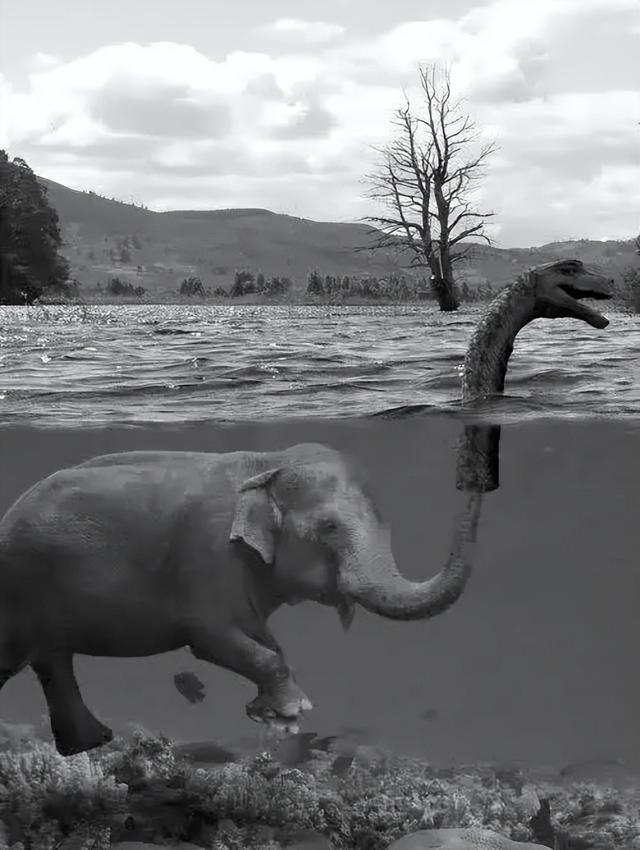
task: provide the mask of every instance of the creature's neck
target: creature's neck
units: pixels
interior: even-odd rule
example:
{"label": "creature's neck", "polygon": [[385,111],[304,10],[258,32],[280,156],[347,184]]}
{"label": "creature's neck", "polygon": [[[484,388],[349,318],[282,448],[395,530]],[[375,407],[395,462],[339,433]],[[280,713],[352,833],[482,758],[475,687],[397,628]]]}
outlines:
{"label": "creature's neck", "polygon": [[508,362],[512,352],[515,337],[522,328],[536,317],[534,285],[526,276],[505,288],[491,303],[487,312],[478,325],[473,334],[465,356],[462,383],[462,399],[466,402],[476,398],[503,392]]}

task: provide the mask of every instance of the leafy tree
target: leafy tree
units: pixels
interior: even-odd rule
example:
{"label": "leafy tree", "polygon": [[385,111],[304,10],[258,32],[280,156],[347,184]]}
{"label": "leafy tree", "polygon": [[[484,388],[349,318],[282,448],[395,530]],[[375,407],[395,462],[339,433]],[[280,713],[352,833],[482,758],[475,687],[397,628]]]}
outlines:
{"label": "leafy tree", "polygon": [[17,158],[10,160],[6,151],[0,149],[0,304],[30,304],[47,290],[66,294],[69,287],[69,262],[58,253],[62,242],[57,212],[49,205],[46,195],[46,189],[38,181],[36,176],[24,160]]}
{"label": "leafy tree", "polygon": [[244,295],[252,293],[256,291],[256,287],[253,274],[247,270],[236,270],[234,277],[234,283],[230,293],[231,297],[240,297]]}
{"label": "leafy tree", "polygon": [[324,287],[322,278],[317,270],[312,270],[308,275],[306,293],[312,295],[324,295]]}
{"label": "leafy tree", "polygon": [[364,219],[376,227],[374,242],[369,248],[401,248],[409,253],[411,267],[428,267],[431,272],[432,289],[442,311],[455,311],[459,305],[453,272],[454,264],[468,256],[471,247],[459,244],[471,237],[492,243],[484,230],[486,220],[495,214],[476,211],[472,196],[489,157],[497,149],[493,142],[478,148],[478,131],[470,118],[452,98],[449,69],[442,72],[434,65],[419,68],[421,88],[424,99],[422,112],[415,112],[409,102],[397,111],[395,121],[399,134],[391,144],[379,149],[381,163],[378,172],[366,176],[371,185],[370,197],[387,208],[387,214],[368,216]]}
{"label": "leafy tree", "polygon": [[108,282],[106,286],[106,290],[109,294],[119,296],[135,296],[140,297],[146,292],[145,288],[141,286],[135,286],[131,283],[123,280],[117,277],[112,277]]}
{"label": "leafy tree", "polygon": [[271,277],[266,285],[265,292],[266,296],[275,296],[285,294],[290,290],[292,283],[288,277]]}
{"label": "leafy tree", "polygon": [[200,278],[195,276],[191,276],[182,280],[179,291],[182,296],[199,296],[204,297],[205,293],[203,284]]}

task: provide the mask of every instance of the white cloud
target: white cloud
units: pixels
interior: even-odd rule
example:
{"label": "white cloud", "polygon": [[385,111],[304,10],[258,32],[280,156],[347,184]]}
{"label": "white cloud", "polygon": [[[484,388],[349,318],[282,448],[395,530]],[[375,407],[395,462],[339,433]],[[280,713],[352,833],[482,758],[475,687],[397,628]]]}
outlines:
{"label": "white cloud", "polygon": [[273,33],[289,35],[311,44],[318,44],[331,41],[344,35],[346,29],[339,24],[322,21],[316,21],[304,20],[296,18],[284,17],[274,21],[266,30]]}
{"label": "white cloud", "polygon": [[[68,62],[38,59],[25,92],[0,79],[3,145],[50,178],[114,195],[135,192],[150,206],[266,206],[326,220],[354,219],[371,211],[361,179],[373,164],[372,146],[389,141],[393,111],[403,102],[403,86],[415,107],[419,105],[416,64],[432,60],[451,64],[454,84],[477,123],[501,144],[483,190],[483,203],[500,213],[493,226],[507,242],[523,244],[546,240],[565,221],[585,234],[633,232],[640,218],[640,198],[624,181],[640,181],[633,157],[637,155],[640,103],[634,60],[639,45],[631,24],[640,19],[638,0],[500,0],[473,8],[458,18],[399,22],[384,33],[332,41],[344,32],[339,25],[281,17],[269,28],[286,38],[281,53],[234,50],[216,61],[189,45],[169,42],[111,44]],[[583,77],[591,88],[574,88]],[[563,91],[564,79],[575,81]]]}
{"label": "white cloud", "polygon": [[35,68],[40,69],[47,69],[59,64],[60,60],[59,58],[52,54],[41,52],[37,52],[33,57],[32,61]]}

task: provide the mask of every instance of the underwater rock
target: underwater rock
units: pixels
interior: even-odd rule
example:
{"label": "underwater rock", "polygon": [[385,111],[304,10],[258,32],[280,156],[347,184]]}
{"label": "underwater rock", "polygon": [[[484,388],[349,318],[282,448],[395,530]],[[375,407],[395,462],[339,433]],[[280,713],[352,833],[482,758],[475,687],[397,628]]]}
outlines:
{"label": "underwater rock", "polygon": [[632,788],[640,788],[640,766],[627,764],[624,760],[616,758],[610,759],[595,759],[567,764],[559,772],[559,776],[563,782],[574,784],[579,782],[590,783],[621,789]]}
{"label": "underwater rock", "polygon": [[326,836],[314,830],[301,830],[292,837],[292,840],[284,845],[287,850],[333,850],[333,846]]}
{"label": "underwater rock", "polygon": [[[149,848],[156,848],[160,845],[151,842],[135,841],[124,841],[111,844],[112,850],[149,850]],[[171,846],[172,850],[202,850],[201,846],[186,842],[179,842],[172,845],[161,845],[164,846]]]}
{"label": "underwater rock", "polygon": [[423,830],[404,836],[388,846],[387,850],[543,850],[544,845],[525,842],[517,842],[491,830],[476,828],[447,828],[443,829],[431,829]]}

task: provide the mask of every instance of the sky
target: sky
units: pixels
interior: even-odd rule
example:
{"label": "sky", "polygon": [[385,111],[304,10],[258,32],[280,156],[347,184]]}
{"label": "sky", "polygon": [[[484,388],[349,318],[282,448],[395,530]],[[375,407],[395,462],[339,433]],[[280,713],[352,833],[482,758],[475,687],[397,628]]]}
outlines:
{"label": "sky", "polygon": [[144,204],[153,210],[258,207],[321,221],[354,221],[381,211],[367,195],[366,175],[377,167],[380,147],[394,139],[393,115],[408,97],[414,112],[421,113],[418,65],[432,63],[450,66],[454,91],[479,130],[478,143],[494,141],[498,146],[474,201],[480,210],[495,212],[488,232],[500,247],[529,246],[570,238],[631,238],[640,230],[640,0],[396,0],[391,4],[366,0],[170,0],[65,0],[64,5],[45,0],[0,0],[0,147],[26,160],[36,173],[74,188]]}

